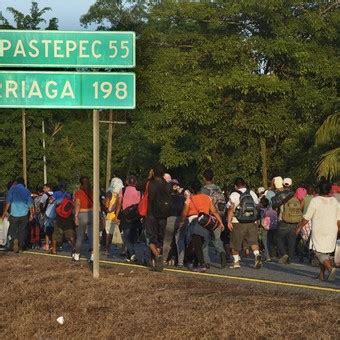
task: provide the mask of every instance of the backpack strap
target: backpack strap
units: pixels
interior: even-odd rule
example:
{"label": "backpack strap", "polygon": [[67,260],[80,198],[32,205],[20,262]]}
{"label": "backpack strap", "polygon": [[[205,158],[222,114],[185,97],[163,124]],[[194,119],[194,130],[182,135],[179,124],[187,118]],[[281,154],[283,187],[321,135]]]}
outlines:
{"label": "backpack strap", "polygon": [[93,206],[93,199],[89,196],[85,190],[81,189],[80,190],[84,192],[86,196],[92,204]]}

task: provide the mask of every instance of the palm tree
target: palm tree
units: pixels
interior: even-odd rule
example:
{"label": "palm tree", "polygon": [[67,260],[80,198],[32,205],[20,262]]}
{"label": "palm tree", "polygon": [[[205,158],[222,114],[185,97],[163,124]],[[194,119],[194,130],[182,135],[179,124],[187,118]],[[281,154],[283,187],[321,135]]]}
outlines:
{"label": "palm tree", "polygon": [[317,167],[316,171],[319,178],[323,176],[330,178],[336,178],[340,173],[340,149],[339,145],[340,127],[340,112],[337,112],[327,117],[327,118],[323,123],[317,131],[316,136],[316,145],[335,144],[335,147],[330,150],[326,152],[322,155]]}
{"label": "palm tree", "polygon": [[[7,7],[7,11],[12,14],[16,25],[15,29],[28,30],[40,30],[39,25],[47,21],[42,17],[46,12],[52,9],[49,7],[45,7],[40,10],[37,2],[33,1],[30,10],[30,14],[26,15],[13,7]],[[47,30],[55,29],[56,31],[58,28],[58,19],[55,17],[49,20],[49,24],[46,29]],[[8,26],[8,20],[1,15],[0,20],[1,26]],[[1,27],[4,28],[6,27]],[[15,27],[10,27],[13,28]]]}

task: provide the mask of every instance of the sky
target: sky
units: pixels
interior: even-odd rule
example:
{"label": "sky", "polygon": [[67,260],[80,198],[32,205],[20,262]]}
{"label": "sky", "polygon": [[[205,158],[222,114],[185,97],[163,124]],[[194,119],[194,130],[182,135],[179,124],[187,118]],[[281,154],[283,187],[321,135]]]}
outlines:
{"label": "sky", "polygon": [[[81,15],[86,14],[91,5],[97,1],[95,0],[35,0],[38,4],[40,9],[46,7],[50,7],[53,9],[44,14],[44,18],[48,24],[49,19],[53,17],[57,17],[59,21],[59,30],[86,30],[80,26],[80,20]],[[31,5],[31,0],[0,0],[0,10],[5,18],[9,20],[11,24],[13,23],[12,16],[6,9],[8,7],[13,7],[18,10],[28,15]],[[88,28],[91,30],[91,27]]]}

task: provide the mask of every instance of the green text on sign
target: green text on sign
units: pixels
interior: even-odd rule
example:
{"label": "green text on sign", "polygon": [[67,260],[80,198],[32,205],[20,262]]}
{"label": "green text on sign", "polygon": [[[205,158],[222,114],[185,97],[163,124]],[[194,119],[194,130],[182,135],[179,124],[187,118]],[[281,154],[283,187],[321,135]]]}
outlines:
{"label": "green text on sign", "polygon": [[135,73],[114,73],[109,72],[105,73],[95,72],[42,72],[0,71],[0,107],[13,108],[23,107],[24,108],[89,108],[94,109],[98,108],[125,109],[135,109]]}
{"label": "green text on sign", "polygon": [[0,67],[8,67],[12,66],[21,67],[29,67],[78,68],[82,67],[97,68],[130,68],[135,67],[135,32],[95,32],[81,31],[77,32],[61,31],[32,31],[10,30],[0,30]]}

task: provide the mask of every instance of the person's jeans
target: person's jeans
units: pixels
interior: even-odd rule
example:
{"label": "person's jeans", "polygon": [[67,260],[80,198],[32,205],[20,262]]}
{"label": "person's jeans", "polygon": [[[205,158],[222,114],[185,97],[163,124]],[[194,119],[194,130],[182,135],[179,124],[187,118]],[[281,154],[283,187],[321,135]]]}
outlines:
{"label": "person's jeans", "polygon": [[274,244],[274,237],[275,231],[273,230],[264,230],[263,228],[262,233],[262,239],[264,247],[266,260],[267,259],[270,259],[272,255]]}
{"label": "person's jeans", "polygon": [[210,236],[212,236],[210,232],[209,238],[205,240],[203,248],[204,258],[207,264],[208,263],[210,262],[209,251],[209,244],[212,239],[213,245],[218,252],[219,256],[221,253],[225,253],[225,251],[222,240],[221,239],[221,230],[222,229],[218,228],[213,231],[213,238]]}
{"label": "person's jeans", "polygon": [[278,230],[276,232],[276,239],[279,255],[281,257],[285,255],[288,255],[290,259],[292,259],[294,255],[296,243],[297,235],[296,237],[295,231],[297,224],[292,224],[284,222],[285,221],[280,221]]}
{"label": "person's jeans", "polygon": [[175,240],[177,248],[178,260],[178,265],[183,266],[184,262],[185,253],[186,245],[186,233],[187,233],[186,229],[186,225],[184,225],[176,231],[175,236]]}
{"label": "person's jeans", "polygon": [[26,243],[27,231],[28,220],[28,216],[17,217],[11,216],[9,218],[10,228],[9,233],[10,231],[10,236],[12,240],[18,240],[19,242],[20,247],[24,247]]}
{"label": "person's jeans", "polygon": [[123,231],[123,241],[125,246],[126,246],[129,259],[132,255],[135,255],[135,250],[134,246],[136,237],[137,229],[135,228],[124,228]]}
{"label": "person's jeans", "polygon": [[89,241],[89,251],[92,251],[93,243],[93,211],[89,211],[87,212],[80,212],[79,215],[79,226],[76,227],[76,239],[75,252],[79,254],[80,254],[82,245],[85,236],[85,232],[87,229],[87,234]]}
{"label": "person's jeans", "polygon": [[180,217],[175,216],[171,216],[167,218],[167,221],[165,233],[163,247],[163,254],[164,260],[169,260],[170,251],[173,244],[175,231],[178,227],[178,222],[179,224]]}

